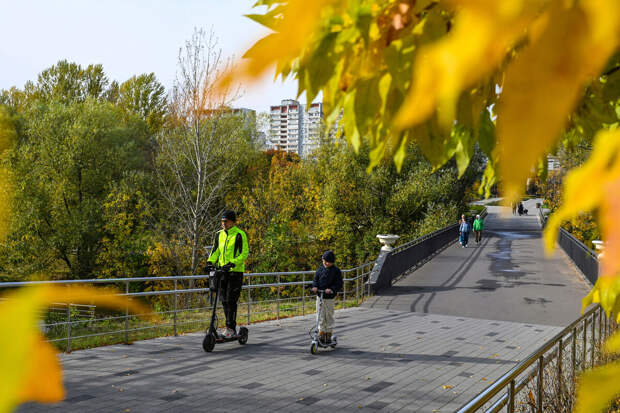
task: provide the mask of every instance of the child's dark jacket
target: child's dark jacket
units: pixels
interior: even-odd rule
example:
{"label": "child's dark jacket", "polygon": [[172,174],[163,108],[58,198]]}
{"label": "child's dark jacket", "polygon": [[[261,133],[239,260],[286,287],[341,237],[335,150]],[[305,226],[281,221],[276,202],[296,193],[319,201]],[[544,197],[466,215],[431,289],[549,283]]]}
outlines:
{"label": "child's dark jacket", "polygon": [[330,294],[324,293],[324,299],[333,299],[343,286],[343,280],[341,270],[334,265],[328,268],[321,265],[317,270],[315,274],[312,286],[317,288],[320,290],[330,289],[334,292]]}

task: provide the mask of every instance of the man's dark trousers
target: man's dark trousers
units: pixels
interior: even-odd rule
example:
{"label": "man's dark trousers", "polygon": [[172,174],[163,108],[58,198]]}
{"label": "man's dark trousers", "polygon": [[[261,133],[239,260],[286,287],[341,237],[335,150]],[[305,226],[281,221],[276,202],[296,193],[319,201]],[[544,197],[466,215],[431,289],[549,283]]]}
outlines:
{"label": "man's dark trousers", "polygon": [[236,331],[237,304],[240,296],[243,282],[243,272],[231,272],[223,276],[220,286],[220,292],[226,320],[226,327],[227,327]]}

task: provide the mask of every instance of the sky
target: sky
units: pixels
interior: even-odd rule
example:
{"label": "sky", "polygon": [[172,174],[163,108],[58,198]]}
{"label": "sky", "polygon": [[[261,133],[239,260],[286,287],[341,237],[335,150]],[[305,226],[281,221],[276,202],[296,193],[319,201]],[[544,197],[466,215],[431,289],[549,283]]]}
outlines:
{"label": "sky", "polygon": [[[35,80],[38,73],[63,59],[78,63],[85,67],[90,64],[102,64],[106,73],[111,80],[123,81],[134,75],[153,72],[168,90],[174,82],[179,48],[190,38],[195,28],[214,31],[224,56],[241,56],[254,41],[266,34],[268,30],[242,15],[262,11],[251,7],[255,0],[21,0],[0,0],[0,90],[15,86],[22,88],[26,80]],[[296,98],[296,85],[292,80],[273,82],[273,72],[253,86],[244,85],[244,94],[234,105],[267,112],[270,105],[279,104],[281,99]]]}

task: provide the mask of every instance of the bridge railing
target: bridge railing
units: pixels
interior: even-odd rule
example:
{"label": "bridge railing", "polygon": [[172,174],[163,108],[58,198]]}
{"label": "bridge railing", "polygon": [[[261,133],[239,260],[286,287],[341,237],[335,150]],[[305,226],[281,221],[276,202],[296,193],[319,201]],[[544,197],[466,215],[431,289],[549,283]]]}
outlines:
{"label": "bridge railing", "polygon": [[480,412],[493,413],[504,411],[511,413],[522,410],[521,406],[525,405],[530,407],[532,411],[571,411],[575,393],[576,373],[605,362],[605,357],[600,353],[601,343],[619,327],[612,318],[608,318],[601,307],[597,305],[586,312],[583,316],[576,320],[551,339],[459,409],[457,413],[467,413]]}
{"label": "bridge railing", "polygon": [[[443,228],[396,247],[390,251],[383,251],[377,259],[370,282],[375,292],[390,287],[395,280],[415,267],[426,261],[439,251],[454,242],[458,237],[459,224],[456,223]],[[487,216],[487,209],[485,208],[480,214],[483,219]]]}
{"label": "bridge railing", "polygon": [[[590,249],[566,230],[564,228],[560,228],[558,239],[558,243],[568,256],[593,286],[598,278],[599,266],[596,252]],[[541,208],[539,211],[539,218],[541,222],[541,225],[544,229],[547,219]]]}
{"label": "bridge railing", "polygon": [[[52,310],[42,314],[44,320],[40,325],[48,340],[67,352],[77,347],[81,348],[122,342],[128,343],[134,340],[200,330],[206,327],[210,319],[212,304],[209,286],[209,275],[179,276],[20,282],[0,283],[0,290],[5,292],[13,288],[45,284],[58,285],[90,285],[102,290],[125,291],[117,295],[143,301],[155,309],[150,315],[158,315],[159,321],[146,321],[126,311],[122,312],[106,310],[100,307],[88,306],[88,313],[74,303],[55,303]],[[252,273],[246,274],[238,309],[238,322],[250,324],[255,322],[306,314],[315,312],[315,298],[305,287],[311,285],[314,271]],[[338,295],[336,306],[340,308],[359,305],[372,292],[368,280],[374,261],[352,268],[342,270],[344,283],[343,289]],[[217,318],[223,322],[224,316],[220,301]]]}

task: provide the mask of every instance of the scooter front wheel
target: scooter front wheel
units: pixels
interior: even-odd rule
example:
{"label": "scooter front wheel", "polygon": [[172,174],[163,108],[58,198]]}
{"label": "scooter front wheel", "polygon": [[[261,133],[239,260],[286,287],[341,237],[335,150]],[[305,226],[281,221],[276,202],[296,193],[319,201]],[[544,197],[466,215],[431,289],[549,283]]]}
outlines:
{"label": "scooter front wheel", "polygon": [[203,340],[203,350],[206,352],[212,352],[214,348],[216,341],[215,335],[211,333],[207,333],[207,334]]}
{"label": "scooter front wheel", "polygon": [[318,350],[318,346],[317,343],[312,343],[310,349],[311,354],[316,355]]}
{"label": "scooter front wheel", "polygon": [[248,339],[249,332],[247,328],[245,327],[241,327],[239,333],[240,336],[238,340],[239,344],[244,345],[247,343]]}

